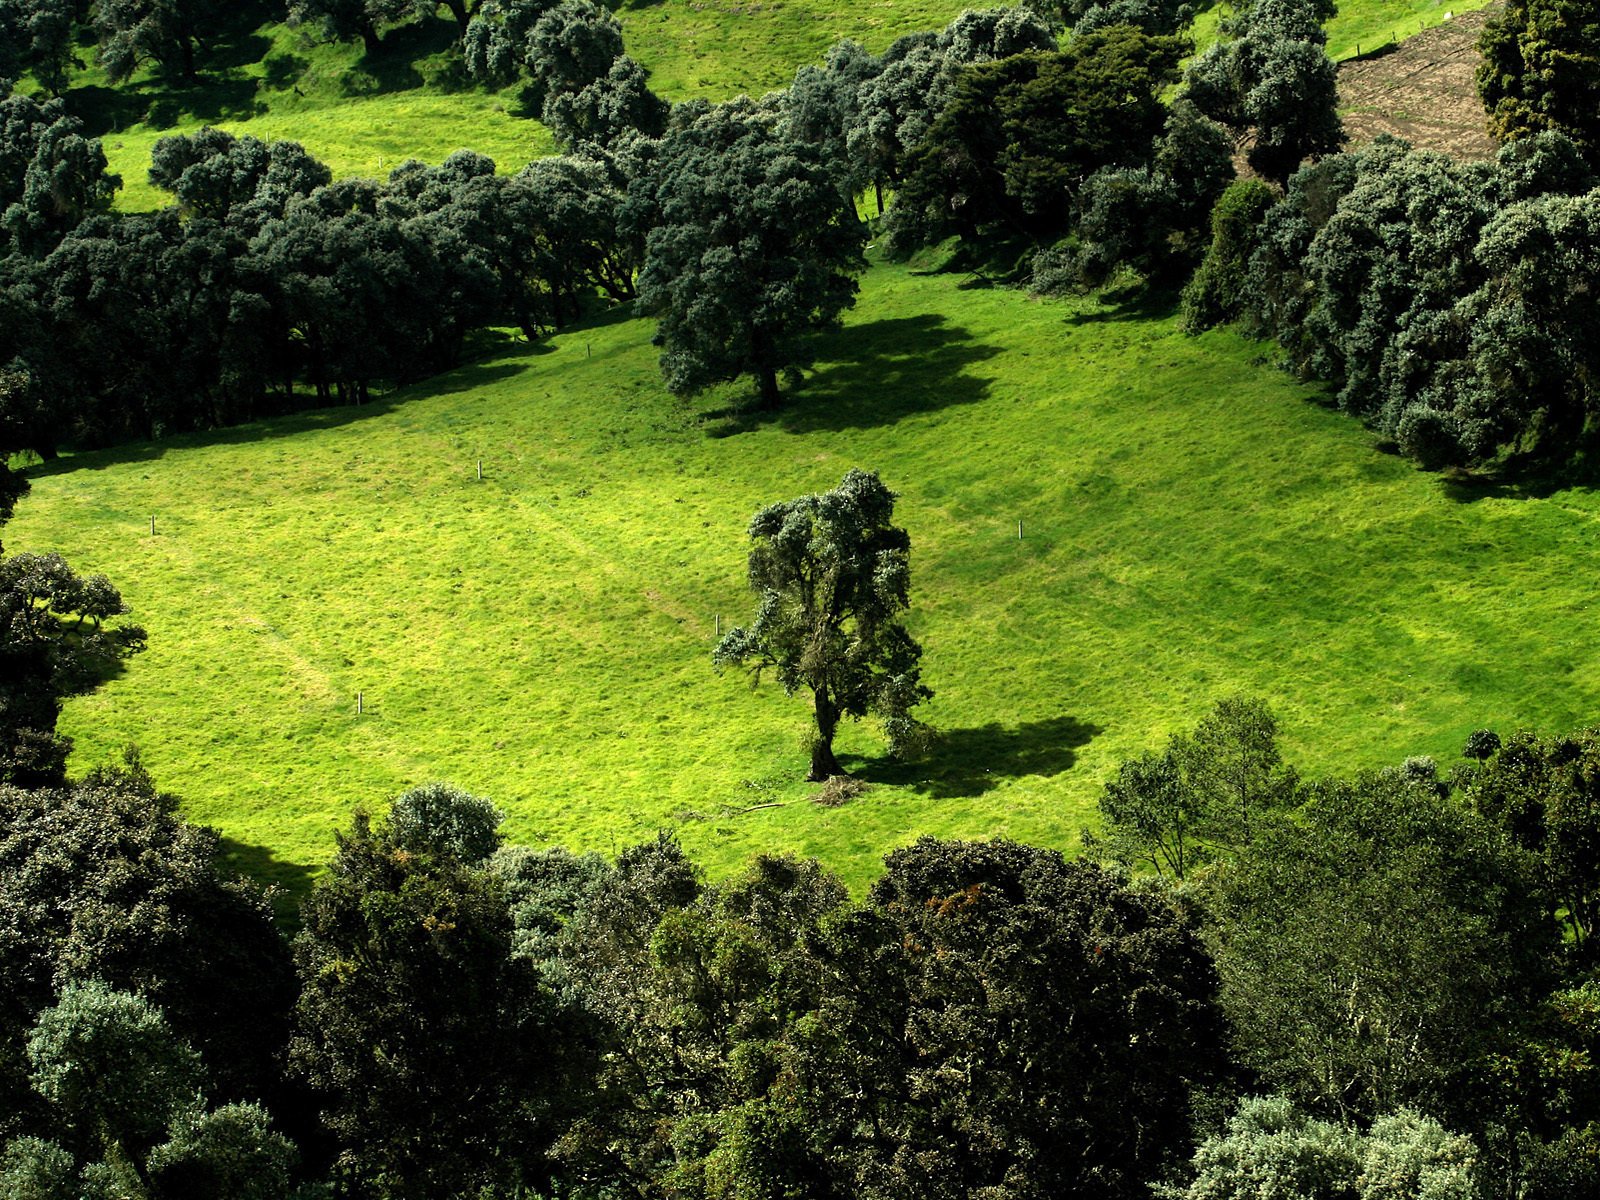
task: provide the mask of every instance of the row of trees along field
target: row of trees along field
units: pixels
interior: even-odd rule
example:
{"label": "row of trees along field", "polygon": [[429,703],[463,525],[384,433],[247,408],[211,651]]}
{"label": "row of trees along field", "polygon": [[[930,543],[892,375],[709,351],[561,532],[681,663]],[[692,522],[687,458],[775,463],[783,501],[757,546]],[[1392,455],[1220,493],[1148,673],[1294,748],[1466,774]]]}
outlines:
{"label": "row of trees along field", "polygon": [[[1563,468],[1580,455],[1595,403],[1587,281],[1594,267],[1595,54],[1570,31],[1587,27],[1590,0],[1511,6],[1484,34],[1480,89],[1504,151],[1496,164],[1461,164],[1391,142],[1345,155],[1317,0],[1253,0],[1225,20],[1221,39],[1181,71],[1187,10],[1154,1],[966,12],[942,31],[903,37],[878,56],[847,40],[763,100],[669,105],[650,91],[613,15],[587,0],[455,6],[465,67],[488,85],[519,79],[568,152],[503,177],[485,157],[462,152],[436,168],[407,162],[383,182],[339,181],[299,147],[208,131],[158,142],[150,176],[175,202],[157,214],[114,214],[104,154],[57,102],[17,92],[0,104],[0,451],[41,453],[254,419],[306,403],[350,402],[456,364],[480,330],[511,327],[532,338],[575,319],[595,302],[633,301],[658,318],[664,377],[680,393],[749,373],[764,404],[777,403],[780,371],[803,366],[852,300],[866,234],[854,205],[864,193],[883,215],[885,246],[900,254],[956,236],[974,257],[1043,292],[1094,288],[1131,275],[1156,290],[1188,280],[1184,320],[1195,330],[1228,320],[1282,343],[1286,366],[1335,385],[1340,404],[1426,466],[1530,463]],[[24,71],[49,90],[61,23],[83,18],[55,0],[9,0],[0,89]],[[97,5],[98,30],[125,20],[142,55],[169,66],[170,47],[201,38],[209,8]],[[418,8],[299,0],[293,16],[330,37],[359,37]],[[1236,151],[1258,175],[1234,183]]]}
{"label": "row of trees along field", "polygon": [[[55,720],[63,697],[90,688],[144,643],[109,580],[79,577],[55,555],[0,555],[0,1193],[18,1200],[378,1200],[835,1197],[1018,1200],[1070,1195],[1207,1200],[1560,1200],[1600,1190],[1600,962],[1600,729],[1556,737],[1477,731],[1445,776],[1429,758],[1342,778],[1306,780],[1281,758],[1274,716],[1262,702],[1236,696],[1108,779],[1082,858],[1014,843],[923,840],[887,854],[882,876],[857,900],[816,860],[758,856],[741,876],[711,884],[668,834],[608,857],[504,844],[494,804],[439,783],[406,791],[378,818],[358,811],[286,939],[261,888],[228,872],[216,833],[186,823],[129,750],[124,762],[69,781]],[[916,739],[920,651],[896,620],[909,599],[908,534],[892,524],[893,495],[871,474],[852,470],[836,490],[764,507],[749,524],[757,619],[723,639],[715,659],[773,670],[787,690],[814,693],[822,771],[836,720],[877,713],[896,748]]]}

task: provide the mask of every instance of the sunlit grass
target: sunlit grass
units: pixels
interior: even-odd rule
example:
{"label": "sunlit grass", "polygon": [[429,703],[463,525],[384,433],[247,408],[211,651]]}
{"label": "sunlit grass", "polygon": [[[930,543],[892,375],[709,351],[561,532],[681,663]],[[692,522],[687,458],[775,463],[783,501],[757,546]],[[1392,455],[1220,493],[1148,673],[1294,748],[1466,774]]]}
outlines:
{"label": "sunlit grass", "polygon": [[[510,812],[513,837],[606,850],[670,827],[717,873],[766,848],[817,854],[860,886],[886,850],[919,834],[1010,837],[1070,848],[1115,764],[1191,724],[1219,697],[1240,690],[1265,696],[1283,717],[1287,755],[1312,771],[1346,771],[1429,752],[1448,762],[1475,726],[1562,728],[1591,718],[1600,699],[1600,664],[1579,639],[1600,558],[1592,494],[1465,499],[1391,455],[1228,333],[1185,339],[1171,318],[1038,301],[884,265],[867,275],[859,307],[773,422],[714,415],[741,390],[685,406],[662,391],[647,322],[616,320],[480,363],[380,404],[75,458],[40,474],[5,539],[8,550],[60,548],[79,569],[109,572],[150,632],[150,647],[119,680],[67,709],[79,770],[136,740],[161,783],[184,796],[188,814],[277,857],[268,873],[324,861],[351,809],[437,777],[492,797]],[[846,733],[847,761],[879,786],[842,809],[815,807],[803,782],[806,705],[710,668],[715,627],[746,615],[743,527],[758,505],[833,485],[851,465],[876,469],[902,496],[898,516],[913,538],[913,623],[937,697],[925,714],[948,738],[930,760],[907,767],[884,762],[870,727]]]}

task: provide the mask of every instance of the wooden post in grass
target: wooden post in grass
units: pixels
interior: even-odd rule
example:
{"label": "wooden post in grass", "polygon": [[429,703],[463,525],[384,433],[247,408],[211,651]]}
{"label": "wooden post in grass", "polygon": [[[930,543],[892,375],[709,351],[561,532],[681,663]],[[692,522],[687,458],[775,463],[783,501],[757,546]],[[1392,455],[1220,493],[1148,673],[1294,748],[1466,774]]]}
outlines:
{"label": "wooden post in grass", "polygon": [[1023,521],[1019,518],[1018,525],[1018,540],[1023,540]]}
{"label": "wooden post in grass", "polygon": [[477,479],[481,482],[483,478],[483,471],[482,462],[481,459],[477,461]]}
{"label": "wooden post in grass", "polygon": [[364,696],[362,692],[358,690],[358,715],[361,715],[364,711]]}
{"label": "wooden post in grass", "polygon": [[153,538],[156,534],[156,517],[152,514],[150,518],[150,534]]}

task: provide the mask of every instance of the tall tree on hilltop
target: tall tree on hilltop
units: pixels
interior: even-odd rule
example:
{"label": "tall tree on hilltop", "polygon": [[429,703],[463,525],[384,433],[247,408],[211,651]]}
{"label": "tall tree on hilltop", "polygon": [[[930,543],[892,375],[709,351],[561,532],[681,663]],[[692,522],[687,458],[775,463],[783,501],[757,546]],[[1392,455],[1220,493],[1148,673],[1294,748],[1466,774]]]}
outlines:
{"label": "tall tree on hilltop", "polygon": [[749,582],[760,603],[752,625],[731,630],[715,649],[715,663],[750,665],[755,679],[771,668],[788,694],[806,688],[812,693],[816,726],[808,778],[816,782],[843,773],[831,746],[841,718],[880,715],[893,752],[909,751],[926,731],[909,710],[933,694],[920,680],[920,648],[897,618],[908,607],[910,542],[905,531],[891,524],[896,496],[872,473],[852,469],[835,490],[767,506],[750,521]]}

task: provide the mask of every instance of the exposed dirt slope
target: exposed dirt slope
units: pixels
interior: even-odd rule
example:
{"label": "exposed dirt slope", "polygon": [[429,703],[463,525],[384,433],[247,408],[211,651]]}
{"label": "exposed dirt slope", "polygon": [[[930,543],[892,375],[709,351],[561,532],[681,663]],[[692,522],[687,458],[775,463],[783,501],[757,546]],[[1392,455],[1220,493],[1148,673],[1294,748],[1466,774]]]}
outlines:
{"label": "exposed dirt slope", "polygon": [[1384,132],[1400,137],[1420,147],[1439,150],[1464,159],[1491,158],[1496,146],[1486,133],[1484,113],[1475,88],[1474,75],[1479,59],[1477,44],[1484,23],[1501,11],[1499,5],[1464,14],[1406,39],[1389,50],[1341,64],[1339,74],[1340,98],[1345,124],[1352,145],[1365,144]]}

